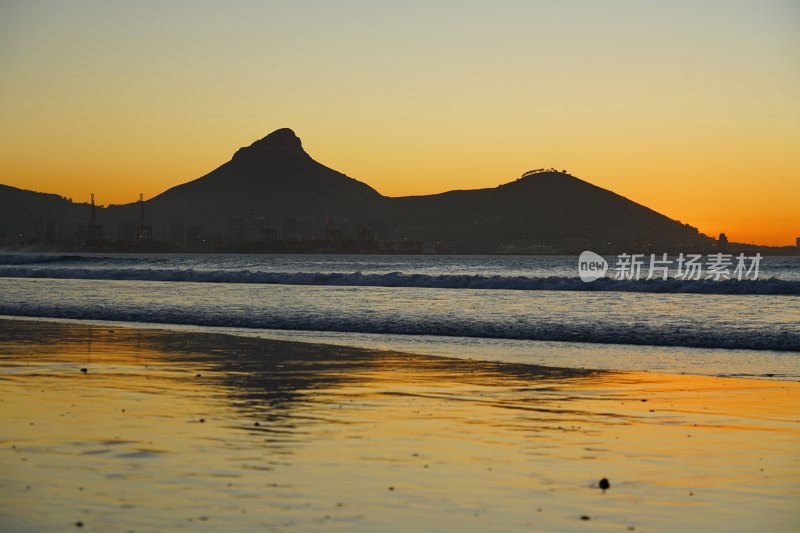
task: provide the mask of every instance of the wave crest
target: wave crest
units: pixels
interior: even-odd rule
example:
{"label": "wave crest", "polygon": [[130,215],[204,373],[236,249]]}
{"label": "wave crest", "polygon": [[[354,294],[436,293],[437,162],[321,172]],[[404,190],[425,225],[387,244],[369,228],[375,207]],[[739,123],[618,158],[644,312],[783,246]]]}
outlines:
{"label": "wave crest", "polygon": [[[139,268],[85,268],[79,267],[59,268],[14,266],[8,263],[0,267],[0,277],[108,280],[267,284],[286,285],[381,287],[545,291],[631,292],[687,294],[800,295],[800,281],[773,278],[762,280],[681,280],[677,279],[657,280],[619,280],[603,278],[587,284],[576,277],[552,276],[544,277],[450,274],[435,275],[425,274],[384,273],[270,272],[247,270],[214,270]],[[78,256],[49,256],[52,262],[85,259]],[[47,263],[47,257],[37,258],[40,263]]]}

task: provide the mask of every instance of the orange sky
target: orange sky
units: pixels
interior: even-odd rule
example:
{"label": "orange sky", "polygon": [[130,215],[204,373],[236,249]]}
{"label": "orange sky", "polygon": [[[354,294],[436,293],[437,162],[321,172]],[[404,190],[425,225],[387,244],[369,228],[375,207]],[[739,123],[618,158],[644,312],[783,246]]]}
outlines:
{"label": "orange sky", "polygon": [[782,245],[793,244],[800,228],[800,3],[773,1],[674,2],[659,4],[625,1],[518,2],[408,2],[391,6],[375,2],[238,2],[228,5],[200,2],[173,2],[163,6],[84,1],[65,3],[52,0],[0,6],[0,183],[87,200],[92,191],[101,204],[128,202],[198,177],[228,160],[236,149],[284,126],[294,129],[313,158],[393,196],[492,186],[513,180],[528,169],[553,166],[714,234],[725,231],[731,240]]}

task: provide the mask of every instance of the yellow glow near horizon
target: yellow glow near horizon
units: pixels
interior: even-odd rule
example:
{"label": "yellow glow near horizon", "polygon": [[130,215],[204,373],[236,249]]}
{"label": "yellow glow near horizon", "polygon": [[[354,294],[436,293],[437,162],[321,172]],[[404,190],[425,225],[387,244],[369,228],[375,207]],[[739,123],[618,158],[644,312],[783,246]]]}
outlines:
{"label": "yellow glow near horizon", "polygon": [[790,2],[717,2],[655,5],[636,2],[498,2],[490,6],[471,2],[409,2],[399,5],[351,0],[339,2],[240,2],[224,6],[199,1],[152,6],[82,0],[67,4],[51,1],[0,6],[0,117],[0,183],[87,200],[92,191],[102,204],[133,202],[141,191],[148,197],[207,173],[228,160],[237,149],[283,126],[294,129],[313,158],[392,196],[435,193],[453,189],[492,187],[512,180],[530,168],[555,167],[715,235],[725,231],[733,241],[788,245],[800,234],[800,76],[800,7]]}

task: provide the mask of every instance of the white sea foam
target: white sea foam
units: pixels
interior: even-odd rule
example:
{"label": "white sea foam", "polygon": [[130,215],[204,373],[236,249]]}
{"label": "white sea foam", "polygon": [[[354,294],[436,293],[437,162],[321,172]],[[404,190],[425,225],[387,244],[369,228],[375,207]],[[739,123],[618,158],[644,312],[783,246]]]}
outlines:
{"label": "white sea foam", "polygon": [[542,291],[610,291],[656,293],[800,295],[800,281],[771,278],[762,280],[683,280],[679,279],[629,280],[617,280],[606,277],[587,284],[576,277],[556,276],[539,277],[463,274],[445,274],[437,275],[395,272],[386,273],[338,272],[274,272],[253,270],[191,269],[170,268],[92,267],[51,268],[39,266],[6,266],[0,266],[0,277],[13,278],[88,279],[220,283],[239,283],[289,285],[428,288]]}

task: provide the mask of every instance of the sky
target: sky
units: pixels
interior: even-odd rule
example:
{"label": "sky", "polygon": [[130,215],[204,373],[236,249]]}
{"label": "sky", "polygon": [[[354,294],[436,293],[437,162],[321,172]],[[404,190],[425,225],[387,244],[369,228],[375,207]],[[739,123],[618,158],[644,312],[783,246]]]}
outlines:
{"label": "sky", "polygon": [[800,2],[767,0],[669,1],[416,1],[230,1],[0,0],[0,183],[85,200],[94,192],[100,204],[131,202],[209,173],[243,147],[281,127],[293,128],[311,157],[392,197],[495,186],[513,180],[529,169],[556,167],[714,235],[725,232],[731,241],[779,245],[794,244],[800,225]]}

